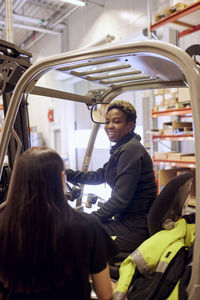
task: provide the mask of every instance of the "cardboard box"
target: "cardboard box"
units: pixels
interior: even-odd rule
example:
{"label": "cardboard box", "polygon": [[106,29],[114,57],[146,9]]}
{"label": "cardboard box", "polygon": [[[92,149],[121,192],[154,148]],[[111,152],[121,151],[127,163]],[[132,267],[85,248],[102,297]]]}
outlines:
{"label": "cardboard box", "polygon": [[172,105],[177,103],[178,102],[178,98],[173,98],[170,94],[170,97],[166,98],[165,97],[164,104],[168,105]]}
{"label": "cardboard box", "polygon": [[172,128],[172,122],[166,122],[164,123],[163,124],[163,129]]}
{"label": "cardboard box", "polygon": [[196,162],[196,158],[194,153],[190,154],[182,154],[181,157],[182,162],[183,161]]}
{"label": "cardboard box", "polygon": [[159,129],[151,129],[150,134],[155,135],[153,136],[160,135],[160,133]]}
{"label": "cardboard box", "polygon": [[[189,207],[193,207],[193,210],[196,206],[196,197],[194,196],[190,196],[188,204]],[[188,207],[187,210],[188,212]],[[195,211],[190,211],[193,212]]]}
{"label": "cardboard box", "polygon": [[183,130],[185,132],[193,132],[193,128],[191,127],[184,127]]}
{"label": "cardboard box", "polygon": [[177,170],[175,169],[170,169],[166,170],[159,170],[158,175],[158,180],[159,186],[163,186],[167,184],[172,178],[176,176],[177,172]]}
{"label": "cardboard box", "polygon": [[172,122],[166,122],[164,123],[163,124],[163,134],[166,135],[173,135],[174,134],[174,130],[172,124]]}
{"label": "cardboard box", "polygon": [[163,123],[163,127],[164,129],[169,128],[177,129],[181,128],[188,127],[192,128],[192,122],[182,122],[175,121],[171,122],[167,122]]}
{"label": "cardboard box", "polygon": [[168,160],[181,161],[188,161],[195,162],[195,155],[193,154],[189,154],[188,152],[188,154],[176,152],[168,152],[167,157]]}
{"label": "cardboard box", "polygon": [[155,152],[154,154],[154,158],[157,159],[167,159],[167,154],[169,153],[165,152]]}
{"label": "cardboard box", "polygon": [[164,130],[166,128],[172,128],[172,122],[165,122],[164,124],[163,122],[163,126]]}
{"label": "cardboard box", "polygon": [[178,93],[178,101],[181,102],[190,102],[191,100],[190,91],[189,93],[189,88],[179,88]]}
{"label": "cardboard box", "polygon": [[173,178],[176,176],[177,176],[186,172],[191,172],[193,175],[193,179],[191,188],[190,197],[192,199],[194,199],[196,195],[196,186],[195,173],[195,169],[181,168],[173,168],[175,169],[159,170],[158,173],[158,183],[159,191]]}
{"label": "cardboard box", "polygon": [[189,127],[192,128],[192,122],[172,122],[172,126],[174,129],[181,128]]}
{"label": "cardboard box", "polygon": [[174,133],[174,129],[172,128],[165,128],[167,129],[163,129],[163,134],[166,135],[173,135]]}
{"label": "cardboard box", "polygon": [[178,134],[179,132],[188,131],[192,132],[193,131],[192,126],[192,122],[167,122],[163,123],[163,131],[165,135],[169,135]]}
{"label": "cardboard box", "polygon": [[154,89],[154,95],[157,96],[155,95],[159,95],[163,96],[164,94],[164,89]]}
{"label": "cardboard box", "polygon": [[178,161],[182,159],[181,158],[182,153],[176,152],[169,152],[168,155],[168,160]]}

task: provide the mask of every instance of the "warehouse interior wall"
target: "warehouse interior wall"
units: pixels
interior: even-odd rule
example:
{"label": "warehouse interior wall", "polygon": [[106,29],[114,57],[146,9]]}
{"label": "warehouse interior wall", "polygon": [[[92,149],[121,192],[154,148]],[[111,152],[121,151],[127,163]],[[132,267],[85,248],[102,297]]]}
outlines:
{"label": "warehouse interior wall", "polygon": [[[42,39],[35,43],[29,51],[33,53],[33,62],[44,57],[67,51],[101,45],[103,45],[109,42],[113,43],[147,39],[143,34],[143,30],[148,27],[149,20],[148,1],[146,0],[135,1],[131,0],[105,0],[103,5],[90,4],[77,10],[68,19],[67,26],[61,35],[47,35]],[[86,107],[82,104],[52,99],[43,99],[40,97],[30,96],[29,105],[30,125],[43,135],[45,143],[49,146],[57,149],[70,167],[80,169],[84,154],[85,147],[76,149],[76,130],[86,130],[91,128],[92,124]],[[64,76],[59,75],[55,72],[50,72],[39,81],[38,85],[54,88],[61,87],[65,90],[83,93],[88,90],[88,83],[80,83],[77,79],[75,82]],[[147,127],[143,122],[144,107],[143,98],[149,97],[148,93],[144,95],[140,92],[135,94],[131,93],[124,95],[120,95],[119,98],[128,100],[135,104],[138,115],[137,124],[140,131],[142,126]],[[104,149],[95,148],[90,168],[95,169],[100,166],[106,161],[109,156],[108,144]],[[158,39],[175,44],[177,44],[176,35],[176,30],[166,26],[158,29],[156,33]],[[179,46],[185,49],[190,45],[200,39],[198,32],[188,37],[182,38],[179,42]],[[48,116],[49,109],[54,111],[54,121],[49,123]],[[158,1],[152,1],[152,15],[156,14],[155,13]],[[141,101],[134,101],[138,96]],[[146,136],[144,140],[148,143]],[[81,110],[81,116],[78,114]]]}

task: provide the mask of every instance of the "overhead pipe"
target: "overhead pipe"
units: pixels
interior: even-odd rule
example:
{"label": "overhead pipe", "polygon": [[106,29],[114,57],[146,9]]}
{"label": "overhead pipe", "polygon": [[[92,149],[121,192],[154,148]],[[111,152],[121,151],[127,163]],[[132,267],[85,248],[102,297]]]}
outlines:
{"label": "overhead pipe", "polygon": [[22,15],[18,15],[20,14],[13,13],[13,19],[17,21],[21,21],[31,23],[31,24],[40,25],[41,23],[41,19],[33,17]]}
{"label": "overhead pipe", "polygon": [[12,6],[12,0],[6,0],[6,39],[7,41],[12,43],[14,42],[13,37],[13,23]]}
{"label": "overhead pipe", "polygon": [[152,39],[151,24],[152,26],[152,9],[151,0],[148,0],[147,3],[147,7],[148,23],[148,38],[151,39]]}
{"label": "overhead pipe", "polygon": [[[48,29],[47,29],[40,27],[27,25],[15,23],[13,23],[13,27],[21,28],[32,31],[36,31],[48,34],[57,35],[61,34],[60,33],[59,31],[55,31]],[[1,24],[5,25],[7,23],[4,21],[0,21],[0,25]],[[14,41],[8,40],[6,41],[12,42]]]}
{"label": "overhead pipe", "polygon": [[[37,35],[36,36],[33,42],[32,37],[33,36],[29,36],[24,42],[22,42],[20,46],[22,47],[26,47],[24,48],[29,49],[38,41],[44,36],[44,33],[41,33]],[[54,27],[58,25],[63,20],[68,17],[75,11],[79,9],[79,7],[76,7],[72,9],[66,13],[66,11],[63,12],[62,16],[61,16],[55,21],[56,20],[52,20],[55,22],[52,22],[52,21],[48,23],[48,27],[49,26],[54,26]],[[48,22],[48,20],[46,21]]]}

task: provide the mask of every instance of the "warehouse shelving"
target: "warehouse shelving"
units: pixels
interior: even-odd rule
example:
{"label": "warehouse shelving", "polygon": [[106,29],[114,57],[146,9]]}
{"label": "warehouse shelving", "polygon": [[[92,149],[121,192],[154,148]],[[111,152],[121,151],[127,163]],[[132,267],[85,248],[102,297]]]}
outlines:
{"label": "warehouse shelving", "polygon": [[164,141],[192,141],[194,140],[194,136],[193,133],[188,133],[190,134],[173,135],[152,135],[152,141],[156,142],[157,141],[163,140]]}
{"label": "warehouse shelving", "polygon": [[[196,163],[194,158],[189,157],[189,159],[184,160],[180,159],[176,159],[168,155],[171,153],[166,153],[166,159],[164,154],[158,152],[156,156],[154,151],[153,157],[153,161],[155,172],[158,179],[158,188],[160,191],[162,184],[160,181],[160,170],[168,172],[169,169],[177,169],[178,172],[180,172],[180,168],[193,170],[196,169]],[[177,116],[178,118],[183,117],[192,117],[192,111],[190,103],[186,102],[187,107],[184,107],[172,109],[166,109],[168,105],[162,105],[154,107],[154,110],[152,110],[152,119],[160,117],[170,116],[172,117]],[[173,142],[177,142],[194,141],[194,136],[193,132],[187,131],[177,132],[174,134],[161,134],[159,129],[159,133],[152,135],[152,143],[156,143],[168,141]],[[173,178],[174,173],[170,174]],[[170,180],[170,177],[167,178]],[[175,105],[179,105],[178,103]],[[173,151],[172,154],[173,156]]]}
{"label": "warehouse shelving", "polygon": [[164,116],[175,116],[186,115],[190,115],[192,114],[192,110],[191,107],[184,107],[186,108],[181,108],[166,110],[158,111],[152,110],[152,118],[154,118]]}
{"label": "warehouse shelving", "polygon": [[154,165],[166,166],[168,167],[185,168],[196,168],[196,164],[195,162],[187,161],[177,161],[161,159],[157,159],[153,158],[153,161]]}
{"label": "warehouse shelving", "polygon": [[200,30],[200,23],[199,25],[200,17],[200,1],[198,1],[194,3],[181,10],[175,12],[166,17],[161,19],[150,26],[150,31],[152,31],[162,26],[167,24],[172,23],[185,27],[187,27],[188,28],[178,33],[178,38],[180,38],[184,36]]}

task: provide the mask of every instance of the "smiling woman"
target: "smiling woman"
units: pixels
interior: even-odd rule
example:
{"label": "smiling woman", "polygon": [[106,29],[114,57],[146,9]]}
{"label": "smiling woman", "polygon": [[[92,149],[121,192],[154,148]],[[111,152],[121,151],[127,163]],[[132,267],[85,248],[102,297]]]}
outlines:
{"label": "smiling woman", "polygon": [[110,104],[107,110],[105,127],[104,127],[110,141],[112,142],[116,142],[120,140],[120,139],[133,131],[135,127],[136,120],[137,114],[136,116],[136,111],[133,105],[129,103],[128,102],[126,106],[124,106],[124,102],[118,101],[113,102],[115,103]]}
{"label": "smiling woman", "polygon": [[115,242],[121,251],[129,253],[134,250],[149,236],[147,226],[147,215],[152,204],[156,197],[156,187],[153,169],[152,161],[147,151],[140,142],[140,136],[134,132],[137,114],[135,108],[131,103],[121,100],[117,100],[109,104],[107,109],[106,116],[105,130],[110,141],[115,143],[111,148],[111,155],[109,161],[96,171],[83,172],[75,171],[70,169],[66,170],[67,180],[74,184],[80,183],[83,184],[100,184],[106,182],[112,189],[111,197],[96,211],[92,213],[100,219],[104,227],[110,235],[116,236]]}

